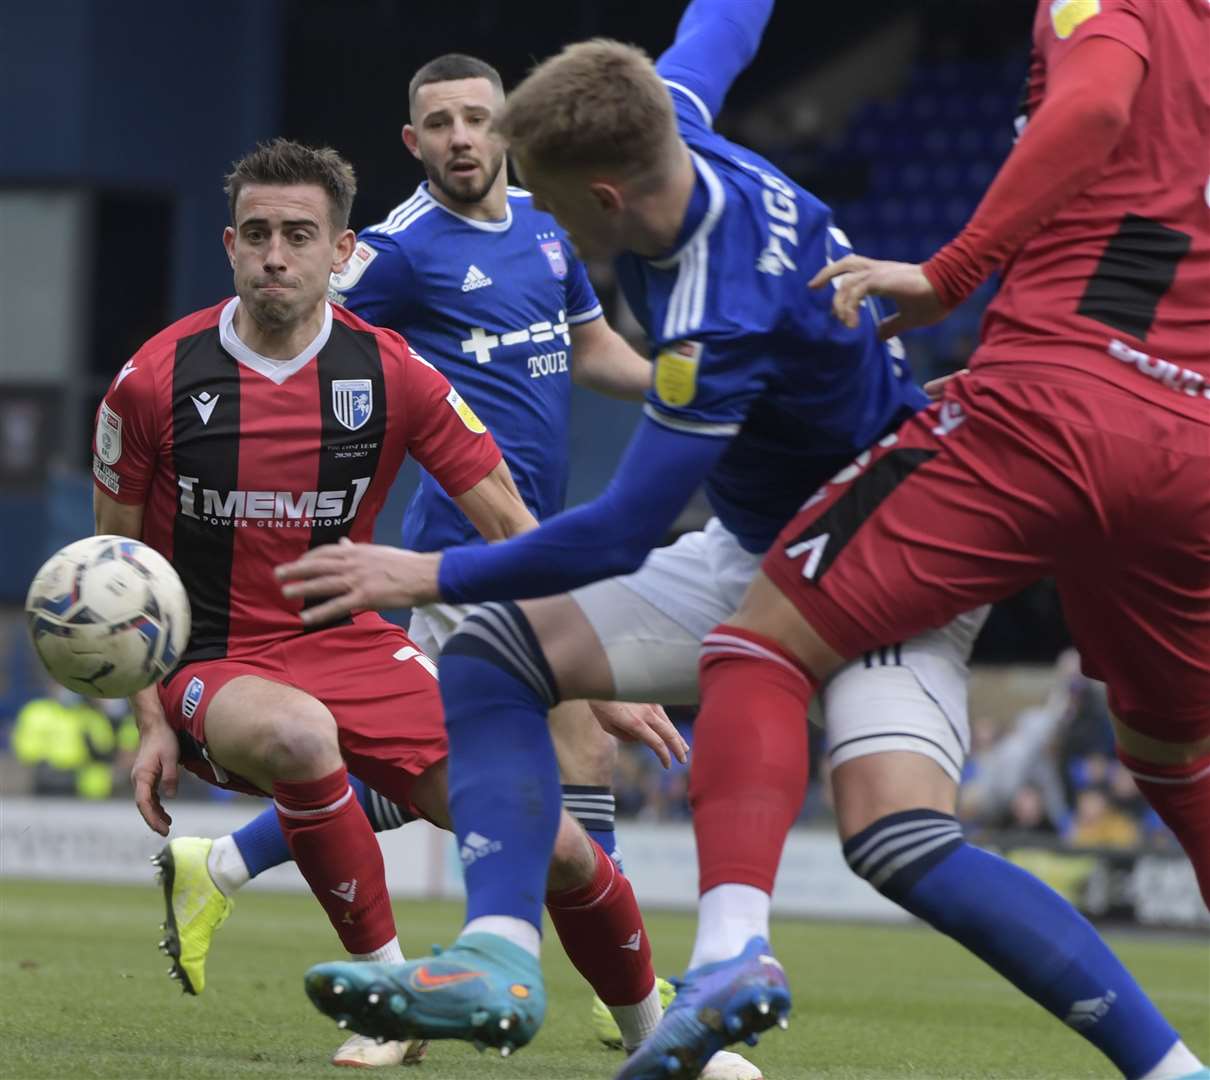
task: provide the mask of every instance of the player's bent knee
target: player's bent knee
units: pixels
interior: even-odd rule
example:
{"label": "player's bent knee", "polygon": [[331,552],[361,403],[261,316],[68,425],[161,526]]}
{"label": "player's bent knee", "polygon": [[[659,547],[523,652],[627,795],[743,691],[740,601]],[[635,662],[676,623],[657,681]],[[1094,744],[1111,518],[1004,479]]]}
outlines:
{"label": "player's bent knee", "polygon": [[521,685],[550,710],[559,702],[559,690],[540,645],[526,617],[517,604],[511,602],[488,603],[472,611],[462,622],[442,650],[440,668],[443,674],[443,696],[447,702],[465,686],[468,691],[473,691],[476,681],[471,670],[463,667],[469,662],[482,662],[490,665]]}
{"label": "player's bent knee", "polygon": [[961,826],[953,815],[930,809],[913,809],[890,814],[877,820],[845,842],[843,848],[845,859],[851,870],[893,901],[903,903],[917,881],[934,866],[964,844]]}
{"label": "player's bent knee", "polygon": [[957,783],[923,746],[919,748],[908,746],[889,746],[883,750],[833,763],[832,781],[838,829],[842,840],[847,840],[885,816],[907,811],[929,810],[952,815],[956,809]]}
{"label": "player's bent knee", "polygon": [[291,701],[289,705],[266,715],[260,729],[257,752],[266,771],[275,780],[311,779],[326,775],[339,767],[342,761],[336,724],[331,712],[317,700],[308,698],[309,705]]}
{"label": "player's bent knee", "polygon": [[564,892],[589,883],[595,874],[596,856],[590,839],[581,827],[565,810],[561,815],[559,828],[547,881],[548,891],[552,893]]}

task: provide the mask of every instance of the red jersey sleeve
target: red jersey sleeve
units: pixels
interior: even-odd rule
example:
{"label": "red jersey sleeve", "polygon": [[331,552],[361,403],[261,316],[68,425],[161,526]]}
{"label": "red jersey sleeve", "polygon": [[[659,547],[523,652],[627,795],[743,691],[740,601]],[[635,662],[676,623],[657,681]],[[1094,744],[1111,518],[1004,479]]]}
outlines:
{"label": "red jersey sleeve", "polygon": [[1047,68],[1052,70],[1081,42],[1092,37],[1109,37],[1131,48],[1146,62],[1150,62],[1149,25],[1156,0],[1040,0],[1038,15],[1034,28],[1035,45]]}
{"label": "red jersey sleeve", "polygon": [[392,335],[404,353],[404,392],[407,415],[408,451],[451,497],[457,497],[476,485],[500,463],[502,456],[494,440],[482,422],[442,374],[396,335]]}
{"label": "red jersey sleeve", "polygon": [[123,366],[113,380],[97,411],[93,445],[93,481],[99,489],[123,504],[144,504],[158,461],[163,425],[152,357],[141,351]]}

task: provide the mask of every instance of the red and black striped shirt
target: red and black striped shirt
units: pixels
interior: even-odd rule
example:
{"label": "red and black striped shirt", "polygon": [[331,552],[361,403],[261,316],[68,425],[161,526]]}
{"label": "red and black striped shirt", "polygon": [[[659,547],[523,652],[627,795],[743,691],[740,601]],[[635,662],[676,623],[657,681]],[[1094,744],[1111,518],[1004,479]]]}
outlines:
{"label": "red and black striped shirt", "polygon": [[144,505],[143,539],[174,563],[192,604],[192,635],[183,662],[247,653],[302,631],[299,601],[284,598],[272,572],[276,565],[299,558],[307,549],[343,538],[370,542],[376,516],[406,455],[410,453],[453,497],[465,493],[502,460],[495,442],[441,374],[415,353],[397,333],[369,325],[342,308],[328,305],[323,330],[305,351],[290,361],[273,361],[256,354],[236,338],[232,324],[237,298],[179,320],[146,343],[116,376],[98,411],[93,478],[100,489],[122,503]]}

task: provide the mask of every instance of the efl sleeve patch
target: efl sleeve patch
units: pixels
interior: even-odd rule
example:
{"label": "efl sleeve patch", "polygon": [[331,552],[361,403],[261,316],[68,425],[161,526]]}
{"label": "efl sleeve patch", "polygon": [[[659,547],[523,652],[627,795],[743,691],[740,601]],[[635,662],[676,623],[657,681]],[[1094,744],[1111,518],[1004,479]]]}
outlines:
{"label": "efl sleeve patch", "polygon": [[106,465],[113,465],[120,459],[122,452],[122,418],[103,400],[98,414],[95,438],[95,450],[97,458]]}
{"label": "efl sleeve patch", "polygon": [[342,271],[332,274],[330,280],[330,291],[346,293],[355,286],[368,268],[370,264],[378,255],[378,251],[363,241],[358,241],[352,254]]}
{"label": "efl sleeve patch", "polygon": [[1089,19],[1099,14],[1101,10],[1100,0],[1052,0],[1050,7],[1051,23],[1058,38],[1066,41],[1078,27]]}
{"label": "efl sleeve patch", "polygon": [[451,387],[446,399],[468,430],[475,434],[480,435],[486,432],[486,427],[473,410],[460,396],[455,389]]}
{"label": "efl sleeve patch", "polygon": [[697,393],[697,378],[703,347],[699,341],[680,341],[665,346],[657,355],[654,379],[654,389],[659,400],[672,407],[685,407],[692,403]]}

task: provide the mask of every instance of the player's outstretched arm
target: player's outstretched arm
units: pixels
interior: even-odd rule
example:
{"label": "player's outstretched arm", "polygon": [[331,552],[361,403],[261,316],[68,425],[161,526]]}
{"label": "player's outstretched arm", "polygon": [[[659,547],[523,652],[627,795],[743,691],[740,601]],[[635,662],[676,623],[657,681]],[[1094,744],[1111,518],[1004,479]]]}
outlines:
{"label": "player's outstretched arm", "polygon": [[321,624],[359,610],[413,606],[443,600],[454,602],[518,599],[561,593],[590,582],[636,570],[664,535],[727,445],[727,440],[673,432],[646,418],[641,424],[606,492],[593,502],[552,517],[533,530],[489,546],[454,547],[441,553],[418,553],[380,545],[342,543],[314,548],[297,561],[277,567],[276,575],[287,597],[325,601],[300,613],[305,625]]}
{"label": "player's outstretched arm", "polygon": [[1046,96],[963,232],[924,265],[896,263],[849,256],[819,272],[810,284],[814,289],[835,282],[834,312],[847,326],[855,326],[861,301],[870,295],[890,297],[901,310],[883,320],[879,331],[884,338],[940,321],[1099,175],[1128,125],[1133,101],[1146,70],[1145,62],[1133,49],[1111,38],[1094,36],[1080,43],[1052,70]]}
{"label": "player's outstretched arm", "polygon": [[[439,600],[437,581],[439,554],[413,552],[386,545],[356,544],[344,538],[338,544],[318,546],[296,561],[276,568],[286,597],[324,602],[303,610],[299,615],[305,625],[320,625],[358,611],[414,606]],[[453,500],[488,541],[500,540],[536,528],[538,523],[525,505],[503,459],[482,480]]]}
{"label": "player's outstretched arm", "polygon": [[535,530],[496,545],[447,549],[442,555],[439,576],[441,598],[450,602],[520,599],[561,593],[598,580],[635,571],[662,538],[729,443],[727,439],[674,430],[645,417],[640,423],[606,491],[592,502],[547,519]]}
{"label": "player's outstretched arm", "polygon": [[675,42],[658,59],[656,66],[661,77],[684,88],[696,96],[708,112],[712,123],[717,115],[734,80],[749,64],[756,54],[773,6],[773,0],[693,0],[686,9],[678,26]]}

